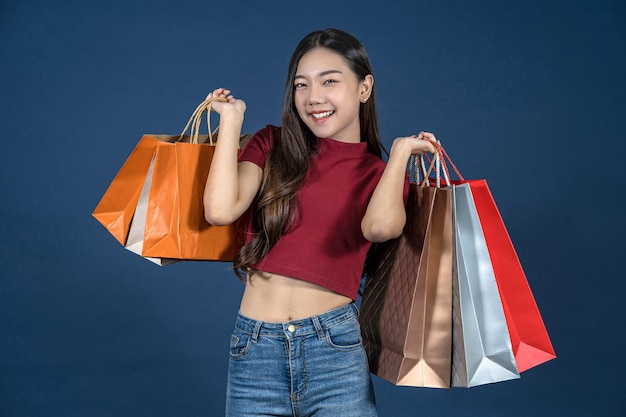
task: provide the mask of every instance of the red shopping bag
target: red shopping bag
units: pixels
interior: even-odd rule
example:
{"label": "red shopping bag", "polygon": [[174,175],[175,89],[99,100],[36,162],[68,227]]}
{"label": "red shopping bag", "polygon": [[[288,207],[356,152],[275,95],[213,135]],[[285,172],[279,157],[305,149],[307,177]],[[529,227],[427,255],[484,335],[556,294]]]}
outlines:
{"label": "red shopping bag", "polygon": [[[459,179],[458,181],[450,181],[454,184],[468,183],[470,187],[483,231],[499,291],[510,335],[518,371],[522,372],[556,357],[555,353],[541,315],[514,247],[494,199],[485,180],[465,180],[461,175],[443,148],[440,148],[446,159],[450,163]],[[444,170],[448,170],[444,163]]]}
{"label": "red shopping bag", "polygon": [[519,372],[522,372],[556,357],[554,350],[524,272],[502,218],[485,180],[469,181],[491,260],[501,297]]}

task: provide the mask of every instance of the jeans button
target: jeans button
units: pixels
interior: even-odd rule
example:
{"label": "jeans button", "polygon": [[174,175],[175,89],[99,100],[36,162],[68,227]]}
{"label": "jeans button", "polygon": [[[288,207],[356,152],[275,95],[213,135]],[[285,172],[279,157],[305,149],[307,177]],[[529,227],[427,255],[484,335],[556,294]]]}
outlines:
{"label": "jeans button", "polygon": [[295,332],[296,328],[295,325],[291,324],[287,327],[287,330],[292,333]]}

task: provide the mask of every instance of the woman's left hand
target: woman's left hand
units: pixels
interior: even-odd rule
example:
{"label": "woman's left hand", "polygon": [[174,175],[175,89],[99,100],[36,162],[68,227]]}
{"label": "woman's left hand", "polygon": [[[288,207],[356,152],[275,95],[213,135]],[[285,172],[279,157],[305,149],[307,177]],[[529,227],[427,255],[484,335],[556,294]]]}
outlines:
{"label": "woman's left hand", "polygon": [[426,153],[434,153],[437,142],[436,138],[433,133],[423,131],[416,135],[395,138],[391,148],[390,155],[399,152],[408,158],[411,155],[420,155]]}
{"label": "woman's left hand", "polygon": [[365,238],[372,242],[382,242],[399,236],[402,232],[406,219],[406,215],[403,197],[403,191],[405,186],[407,162],[411,155],[420,155],[428,152],[434,153],[438,142],[432,133],[421,132],[419,134],[395,139],[391,148],[389,159],[382,176],[371,198],[361,224],[362,231]]}

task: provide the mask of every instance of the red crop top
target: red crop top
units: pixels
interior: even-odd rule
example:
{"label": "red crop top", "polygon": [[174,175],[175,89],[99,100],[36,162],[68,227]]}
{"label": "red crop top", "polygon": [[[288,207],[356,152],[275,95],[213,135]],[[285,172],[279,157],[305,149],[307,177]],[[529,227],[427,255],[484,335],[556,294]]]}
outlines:
{"label": "red crop top", "polygon": [[[311,282],[356,300],[366,254],[371,244],[362,234],[361,223],[369,201],[385,167],[385,162],[369,152],[367,143],[346,143],[329,139],[320,139],[320,153],[311,160],[305,182],[297,195],[298,215],[292,227],[277,243],[264,258],[253,266],[258,270],[287,276]],[[253,135],[240,154],[239,161],[249,161],[263,168],[270,148],[272,135],[279,128],[270,125]],[[408,193],[408,180],[404,195],[405,203]],[[247,242],[252,238],[249,233]]]}

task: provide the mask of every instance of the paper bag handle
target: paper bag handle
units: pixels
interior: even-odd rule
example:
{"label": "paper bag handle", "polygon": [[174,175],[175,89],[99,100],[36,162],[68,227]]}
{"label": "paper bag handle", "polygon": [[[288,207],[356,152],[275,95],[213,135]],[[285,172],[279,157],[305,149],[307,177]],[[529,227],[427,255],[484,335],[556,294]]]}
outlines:
{"label": "paper bag handle", "polygon": [[191,125],[190,136],[190,143],[194,144],[198,144],[198,139],[203,112],[207,111],[207,121],[209,140],[210,145],[213,146],[213,135],[215,135],[219,129],[219,125],[215,130],[211,131],[210,118],[210,113],[212,110],[212,103],[215,101],[220,101],[224,102],[228,100],[216,97],[209,97],[197,106],[183,130],[180,136],[179,140],[181,140]]}
{"label": "paper bag handle", "polygon": [[452,167],[455,174],[459,179],[459,180],[464,181],[464,177],[463,177],[458,169],[443,147],[439,141],[438,144],[439,151],[442,156],[443,168],[445,173],[449,176],[449,172],[447,167],[447,163],[449,163]]}
{"label": "paper bag handle", "polygon": [[[430,176],[433,171],[435,172],[436,187],[440,187],[442,168],[440,153],[438,147],[435,147],[435,151],[432,158],[431,158],[426,155],[411,155],[409,162],[408,173],[413,183],[422,187],[430,186]],[[446,174],[444,172],[444,178],[446,182],[449,186],[449,181]]]}
{"label": "paper bag handle", "polygon": [[[435,145],[435,152],[432,159],[426,155],[415,155],[411,156],[409,170],[409,175],[413,178],[414,183],[423,187],[430,186],[430,181],[429,177],[434,169],[435,175],[435,184],[437,188],[441,187],[441,178],[442,174],[446,185],[450,187],[450,179],[449,170],[447,164],[449,163],[452,167],[454,172],[460,181],[465,181],[460,172],[443,147],[439,140]],[[420,174],[422,179],[420,180]]]}

